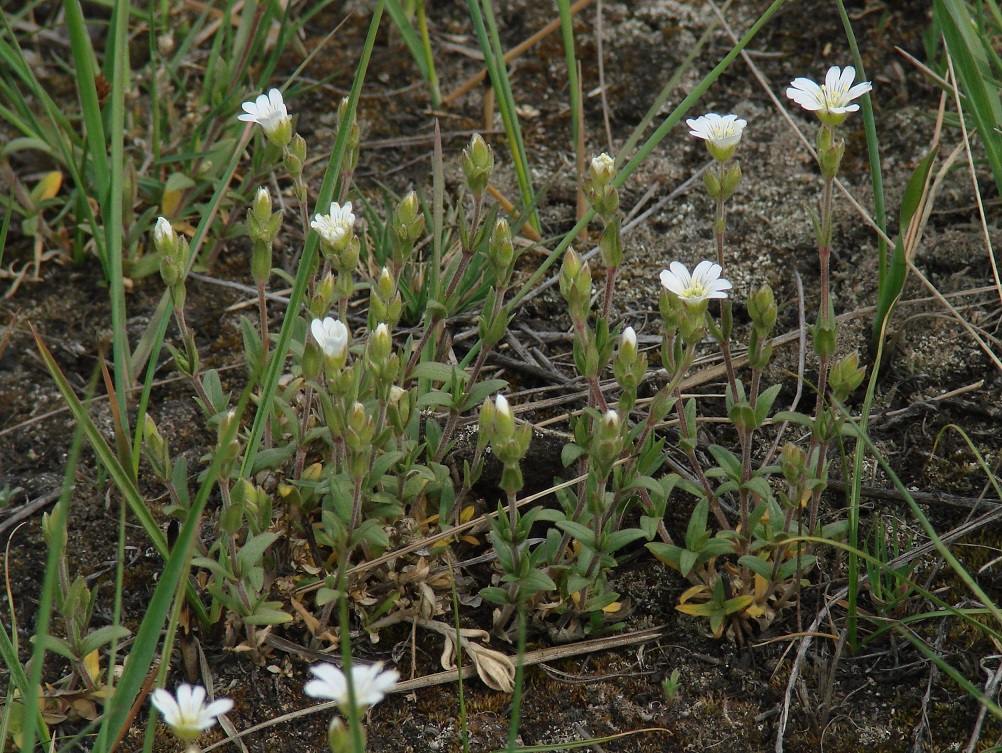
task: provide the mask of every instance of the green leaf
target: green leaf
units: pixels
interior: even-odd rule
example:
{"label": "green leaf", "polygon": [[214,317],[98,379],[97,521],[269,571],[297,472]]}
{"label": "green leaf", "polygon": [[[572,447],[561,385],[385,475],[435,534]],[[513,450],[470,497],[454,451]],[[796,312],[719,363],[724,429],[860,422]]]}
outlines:
{"label": "green leaf", "polygon": [[772,489],[767,480],[762,477],[752,477],[741,486],[752,493],[758,500],[767,501],[773,499]]}
{"label": "green leaf", "polygon": [[561,453],[561,459],[563,467],[567,467],[587,453],[587,448],[572,442],[569,442],[563,446]]}
{"label": "green leaf", "polygon": [[[257,626],[275,625],[284,624],[292,621],[294,617],[290,614],[272,606],[263,606],[255,610],[253,614],[242,617],[244,623]],[[267,602],[268,605],[279,605],[281,602]]]}
{"label": "green leaf", "polygon": [[758,398],[755,407],[756,428],[760,427],[765,421],[781,388],[781,384],[776,384],[761,393]]}
{"label": "green leaf", "polygon": [[724,470],[728,477],[740,483],[742,475],[742,464],[740,460],[734,453],[719,445],[711,445],[708,449],[711,454],[719,466]]}
{"label": "green leaf", "polygon": [[691,571],[698,561],[700,557],[699,553],[687,549],[680,551],[679,564],[679,571],[684,576],[688,576]]}
{"label": "green leaf", "polygon": [[681,555],[684,550],[676,545],[668,544],[661,542],[652,542],[645,545],[657,559],[664,563],[677,569],[680,569],[680,565]]}
{"label": "green leaf", "polygon": [[97,629],[87,634],[82,640],[80,646],[80,651],[81,657],[85,657],[95,650],[104,645],[109,644],[113,641],[120,641],[130,636],[131,632],[125,627],[121,625],[108,625]]}
{"label": "green leaf", "polygon": [[638,539],[647,536],[643,530],[635,528],[630,528],[613,532],[604,537],[605,544],[603,548],[604,552],[614,552]]}
{"label": "green leaf", "polygon": [[799,571],[806,572],[813,567],[817,560],[817,556],[808,554],[793,558],[783,563],[779,568],[777,572],[777,580],[782,581],[788,579],[793,576]]}
{"label": "green leaf", "polygon": [[237,553],[237,569],[239,573],[246,573],[252,567],[260,564],[267,549],[278,539],[280,534],[276,532],[266,532],[250,537],[239,549]]}
{"label": "green leaf", "polygon": [[507,605],[509,602],[508,592],[504,589],[495,587],[488,587],[480,590],[479,594],[484,600],[494,604],[503,605]]}
{"label": "green leaf", "polygon": [[552,591],[556,590],[556,585],[543,570],[532,569],[525,577],[522,581],[524,588],[532,592],[533,594],[548,591]]}
{"label": "green leaf", "polygon": [[426,379],[430,381],[444,383],[450,382],[457,373],[464,382],[468,381],[469,377],[464,370],[458,370],[455,366],[434,361],[428,361],[417,364],[412,373],[412,377],[418,379]]}
{"label": "green leaf", "polygon": [[738,564],[743,566],[763,577],[768,581],[772,582],[772,572],[773,564],[757,556],[751,555],[745,555],[738,559]]}
{"label": "green leaf", "polygon": [[562,520],[557,522],[557,526],[569,534],[590,549],[595,550],[595,545],[594,532],[588,527],[570,520]]}

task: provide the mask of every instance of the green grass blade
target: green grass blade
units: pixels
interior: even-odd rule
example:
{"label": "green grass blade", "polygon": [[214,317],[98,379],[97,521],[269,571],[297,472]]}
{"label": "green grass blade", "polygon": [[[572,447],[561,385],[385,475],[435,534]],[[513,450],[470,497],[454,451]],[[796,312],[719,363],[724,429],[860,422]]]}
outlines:
{"label": "green grass blade", "polygon": [[[866,139],[874,201],[874,221],[883,234],[878,236],[878,296],[882,299],[886,297],[884,291],[888,262],[887,258],[888,250],[884,236],[887,230],[887,221],[879,149],[871,94],[867,93],[861,99],[861,111]],[[851,23],[842,0],[836,0],[840,16],[852,54],[858,80],[863,81],[868,80]],[[881,329],[881,320],[878,302],[878,315],[874,320],[872,334],[874,343]],[[889,311],[884,313],[885,317]]]}
{"label": "green grass blade", "polygon": [[400,34],[403,41],[419,70],[421,76],[427,83],[431,81],[431,73],[422,42],[406,13],[398,0],[386,0],[386,11]]}
{"label": "green grass blade", "polygon": [[[119,410],[125,433],[129,432],[128,402],[132,380],[123,269],[124,239],[124,171],[125,93],[128,88],[130,74],[128,66],[129,48],[128,20],[131,6],[128,0],[116,0],[112,17],[112,34],[105,58],[106,76],[111,83],[111,91],[109,103],[110,169],[108,192],[101,200],[105,234],[106,272],[108,276],[113,340],[114,379]],[[88,117],[88,130],[92,127]]]}
{"label": "green grass blade", "polygon": [[[487,66],[506,134],[519,185],[523,206],[530,206],[535,202],[525,149],[503,53],[491,0],[467,0],[475,31]],[[540,229],[537,213],[533,212],[528,219],[530,223],[538,233]]]}
{"label": "green grass blade", "polygon": [[[573,23],[570,0],[557,0],[560,15],[562,39],[564,47],[567,70],[570,101],[570,108],[572,128],[571,151],[576,153],[579,142],[579,135],[583,126],[579,117],[582,112],[580,98],[580,88],[578,78],[578,67],[576,59]],[[575,178],[580,181],[580,175]]]}
{"label": "green grass blade", "polygon": [[953,61],[959,84],[965,95],[961,102],[965,111],[971,118],[981,138],[997,187],[1002,191],[1002,136],[997,129],[1002,122],[1002,103],[999,99],[997,87],[990,82],[999,77],[1002,71],[992,71],[985,52],[991,45],[972,15],[966,3],[961,0],[934,0],[934,17],[940,26],[947,49]]}

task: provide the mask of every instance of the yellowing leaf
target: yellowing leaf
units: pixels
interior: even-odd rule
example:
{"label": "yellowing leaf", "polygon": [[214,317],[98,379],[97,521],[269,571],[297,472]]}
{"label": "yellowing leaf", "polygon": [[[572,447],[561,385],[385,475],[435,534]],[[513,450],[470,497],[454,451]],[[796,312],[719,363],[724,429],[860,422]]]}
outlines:
{"label": "yellowing leaf", "polygon": [[684,604],[694,597],[706,591],[706,586],[700,584],[692,586],[681,595],[679,599],[680,604]]}
{"label": "yellowing leaf", "polygon": [[63,177],[61,171],[53,171],[46,174],[39,182],[31,192],[32,199],[37,203],[54,198],[58,193],[61,187]]}
{"label": "yellowing leaf", "polygon": [[622,607],[622,603],[618,601],[614,601],[602,608],[601,612],[605,613],[610,614],[618,612]]}
{"label": "yellowing leaf", "polygon": [[99,684],[100,666],[100,658],[98,650],[96,648],[84,658],[84,665],[89,676],[94,684]]}

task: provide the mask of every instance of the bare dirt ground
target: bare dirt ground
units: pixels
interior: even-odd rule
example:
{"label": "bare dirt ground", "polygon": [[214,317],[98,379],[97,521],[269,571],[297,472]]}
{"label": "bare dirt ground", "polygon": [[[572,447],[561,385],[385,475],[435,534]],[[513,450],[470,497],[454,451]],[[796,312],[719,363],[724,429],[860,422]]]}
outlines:
{"label": "bare dirt ground", "polygon": [[[634,607],[625,630],[660,627],[660,636],[642,645],[555,661],[528,669],[521,728],[521,743],[541,745],[655,727],[666,729],[606,743],[608,751],[771,750],[798,633],[845,580],[844,562],[834,554],[815,575],[798,614],[788,614],[748,647],[705,638],[700,623],[674,610],[686,582],[647,555],[630,559],[615,572],[615,584]],[[910,488],[928,493],[922,501],[943,533],[966,518],[984,483],[958,435],[939,431],[950,423],[962,425],[994,465],[1000,442],[1000,374],[957,322],[913,276],[890,328],[889,351],[877,392],[872,437]],[[82,395],[108,342],[110,319],[100,266],[92,260],[78,267],[47,263],[42,282],[24,285],[0,306],[0,333],[18,316],[0,368],[0,483],[25,489],[3,516],[59,489],[74,426],[34,349],[27,325],[36,327]],[[816,640],[794,694],[785,745],[788,751],[948,751],[964,747],[974,727],[978,706],[906,642],[884,636],[851,656],[827,636]],[[740,154],[745,178],[730,207],[728,272],[739,298],[765,281],[778,293],[781,333],[799,330],[797,274],[802,278],[808,320],[817,308],[818,265],[808,211],[821,187],[815,164],[744,62],[737,61],[693,112],[735,112],[749,121]],[[638,0],[603,4],[606,97],[613,145],[606,141],[601,97],[585,98],[588,154],[618,148],[713,16],[698,1]],[[908,179],[932,139],[938,93],[895,48],[924,59],[929,7],[900,0],[849,7],[873,90],[891,216]],[[434,118],[412,62],[397,35],[382,33],[359,111],[364,132],[358,189],[375,198],[381,181],[398,190],[426,186]],[[510,65],[535,181],[548,186],[540,209],[546,236],[572,227],[576,196],[564,56],[559,36],[553,34]],[[618,281],[616,315],[651,345],[659,338],[657,273],[675,258],[691,265],[711,253],[711,208],[698,182],[650,214],[627,237],[625,271]],[[957,169],[945,181],[915,263],[943,295],[975,290],[992,283],[968,173]],[[821,77],[828,66],[851,61],[834,4],[789,3],[757,37],[749,52],[778,97],[795,76]],[[308,666],[302,655],[276,650],[264,668],[222,648],[219,636],[200,636],[217,692],[237,701],[232,719],[239,730],[312,705],[301,693]],[[371,751],[460,751],[458,695],[452,683],[392,696],[374,711],[368,731]],[[839,197],[832,286],[838,314],[854,313],[840,331],[840,348],[869,354],[868,339],[877,282],[877,241],[847,200]],[[92,587],[112,583],[118,518],[108,480],[86,452],[75,482],[69,554],[71,570],[89,576]],[[314,153],[332,142],[333,104],[347,91],[369,16],[361,6],[303,76],[324,84],[290,105]],[[237,315],[226,308],[250,297],[213,282],[191,281],[188,307],[206,365],[222,369],[226,379],[243,379]],[[622,205],[647,209],[677,189],[703,165],[706,152],[678,126],[624,188]],[[480,68],[464,3],[443,1],[428,8],[443,91],[448,93]],[[28,645],[43,564],[40,508],[10,539],[6,563],[22,646]],[[165,380],[153,397],[160,428],[195,469],[208,439],[186,386]],[[405,677],[438,671],[438,643],[419,633],[413,667],[410,630],[397,627],[369,646],[361,632],[355,645],[361,659],[394,662]],[[471,751],[495,750],[506,742],[509,699],[472,680],[465,685]],[[459,181],[458,154],[472,130],[484,130],[483,89],[478,88],[438,114],[451,178]],[[249,750],[322,750],[328,716],[317,714],[267,728],[246,739]],[[136,526],[129,542],[126,624],[137,625],[160,564]],[[976,634],[955,629],[936,642],[945,658],[979,687],[994,649]],[[503,41],[510,48],[556,16],[551,6],[517,0],[497,3]],[[843,183],[865,208],[872,204],[861,120],[848,122]],[[524,306],[514,325],[538,332],[566,332],[565,306],[553,287]],[[598,86],[595,4],[578,14],[575,26],[586,94]],[[964,317],[994,337],[999,320],[998,296],[991,289],[954,298]],[[955,551],[973,569],[995,559],[1002,537],[995,523],[955,543]],[[129,298],[130,332],[138,337],[161,295],[161,281],[155,276],[136,281]],[[732,45],[719,30],[662,110],[665,115]],[[248,250],[241,241],[221,248],[208,276],[249,283]],[[797,339],[778,350],[770,377],[789,381],[780,402],[794,395]],[[517,187],[499,126],[485,132],[499,154],[498,189],[514,197]],[[303,46],[310,50],[356,3],[332,5],[315,19]],[[906,505],[892,496],[867,497],[867,519],[886,514],[913,528]],[[998,242],[999,201],[989,175],[979,173],[992,240]],[[559,371],[570,374],[569,340],[552,339],[539,345]],[[767,5],[757,0],[730,10],[728,22],[743,31]],[[930,566],[931,583],[951,604],[962,597],[956,582]],[[676,668],[681,674],[681,694],[668,704],[659,684]],[[516,370],[505,373],[521,389],[547,385],[540,375]],[[682,500],[666,521],[671,532],[684,531],[689,509]],[[994,564],[977,576],[990,595],[1000,595]],[[978,750],[998,742],[1002,725],[988,721]],[[27,242],[14,236],[3,258],[28,257]],[[888,480],[871,465],[863,485],[886,490]],[[143,731],[138,723],[120,749],[140,749]],[[111,431],[107,403],[97,398],[92,412]],[[837,609],[821,632],[838,635],[843,614]],[[797,111],[793,121],[813,140],[814,124]],[[833,518],[844,504],[840,493],[825,498]],[[526,276],[542,256],[527,254],[518,273]],[[546,635],[532,635],[529,650],[550,647]],[[944,145],[951,150],[960,134],[947,128]],[[918,628],[932,643],[937,626]],[[290,53],[285,73],[302,62]],[[156,749],[173,750],[165,734]],[[287,259],[298,240],[288,238]]]}

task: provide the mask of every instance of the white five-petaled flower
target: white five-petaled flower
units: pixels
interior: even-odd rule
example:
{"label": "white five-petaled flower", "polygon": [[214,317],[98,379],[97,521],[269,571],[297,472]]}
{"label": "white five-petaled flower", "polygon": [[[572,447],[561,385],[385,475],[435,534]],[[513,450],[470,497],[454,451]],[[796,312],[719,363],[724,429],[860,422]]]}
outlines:
{"label": "white five-petaled flower", "polygon": [[190,742],[216,723],[216,717],[227,713],[233,706],[231,699],[221,698],[205,705],[206,690],[202,687],[182,684],[177,687],[176,698],[163,688],[154,690],[151,697],[151,702],[162,715],[165,722],[176,736],[184,742]]}
{"label": "white five-petaled flower", "polygon": [[349,333],[344,323],[332,317],[327,317],[322,320],[314,318],[311,324],[311,333],[326,357],[338,358],[343,355],[347,347]]}
{"label": "white five-petaled flower", "polygon": [[259,95],[255,100],[245,102],[241,105],[244,111],[237,118],[242,121],[260,124],[268,138],[282,145],[287,144],[291,138],[291,121],[281,91],[273,87],[268,93]]}
{"label": "white five-petaled flower", "polygon": [[[399,679],[399,673],[395,670],[384,671],[382,662],[367,666],[353,665],[351,669],[351,679],[358,711],[363,712],[380,702],[396,685]],[[304,690],[310,697],[334,700],[344,714],[350,703],[347,678],[340,668],[328,663],[321,663],[311,667],[310,672],[317,677],[306,684]]]}
{"label": "white five-petaled flower", "polygon": [[688,119],[686,122],[690,129],[690,134],[707,142],[707,146],[713,157],[721,162],[725,162],[732,156],[733,152],[740,140],[747,121],[739,118],[735,114],[721,115],[714,113],[709,113],[694,119]]}
{"label": "white five-petaled flower", "polygon": [[705,260],[699,263],[691,274],[683,264],[677,261],[673,261],[668,269],[661,272],[660,279],[663,286],[669,291],[677,295],[683,302],[698,303],[711,299],[720,299],[728,297],[726,291],[733,287],[730,282],[720,277],[722,269],[718,264]]}
{"label": "white five-petaled flower", "polygon": [[317,214],[311,225],[321,236],[324,241],[335,248],[341,249],[346,246],[354,228],[355,216],[352,211],[352,202],[348,201],[343,206],[336,202],[332,202],[329,214],[325,215]]}
{"label": "white five-petaled flower", "polygon": [[825,125],[835,126],[841,123],[849,113],[857,111],[860,107],[853,100],[872,90],[871,82],[862,82],[852,85],[856,72],[853,66],[840,67],[832,66],[827,72],[824,84],[820,85],[809,79],[801,77],[794,79],[787,91],[787,96],[808,111],[815,112]]}

